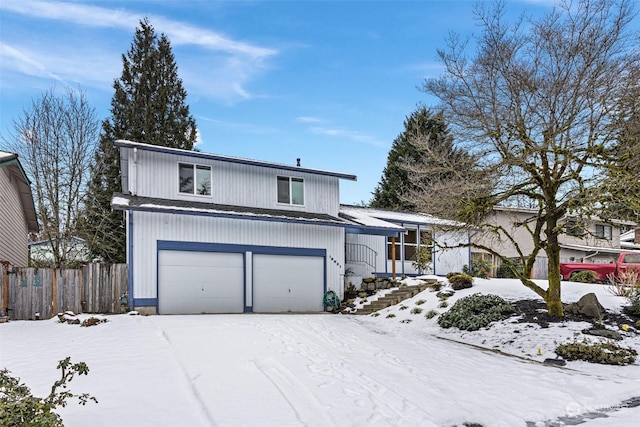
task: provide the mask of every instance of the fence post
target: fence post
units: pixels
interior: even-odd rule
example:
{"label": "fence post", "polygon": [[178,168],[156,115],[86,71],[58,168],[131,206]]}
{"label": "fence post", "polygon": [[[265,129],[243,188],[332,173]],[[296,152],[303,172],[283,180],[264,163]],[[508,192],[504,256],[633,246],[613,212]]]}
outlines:
{"label": "fence post", "polygon": [[8,316],[9,294],[9,279],[8,275],[9,263],[8,261],[0,261],[3,265],[3,283],[3,311]]}
{"label": "fence post", "polygon": [[58,313],[57,308],[57,277],[56,270],[54,267],[52,270],[52,314],[54,317]]}

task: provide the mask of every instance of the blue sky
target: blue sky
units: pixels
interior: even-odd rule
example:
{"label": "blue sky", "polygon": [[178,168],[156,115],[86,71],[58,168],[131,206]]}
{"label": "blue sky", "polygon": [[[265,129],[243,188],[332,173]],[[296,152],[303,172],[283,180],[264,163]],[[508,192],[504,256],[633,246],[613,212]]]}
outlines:
{"label": "blue sky", "polygon": [[[380,178],[392,142],[403,129],[403,121],[421,102],[432,107],[436,102],[417,89],[424,79],[442,73],[435,54],[451,30],[467,36],[477,30],[473,16],[474,1],[196,1],[192,0],[68,1],[3,0],[0,4],[0,136],[9,137],[12,122],[32,100],[53,87],[61,92],[67,85],[84,89],[100,120],[108,117],[114,79],[119,79],[122,69],[121,55],[129,50],[137,24],[146,16],[159,34],[163,32],[169,37],[183,83],[189,95],[187,101],[199,127],[201,151],[292,164],[301,157],[303,166],[356,174],[358,182],[341,182],[341,203],[367,202]],[[553,0],[521,0],[508,3],[509,14],[515,16],[523,12],[537,14],[551,9]]]}

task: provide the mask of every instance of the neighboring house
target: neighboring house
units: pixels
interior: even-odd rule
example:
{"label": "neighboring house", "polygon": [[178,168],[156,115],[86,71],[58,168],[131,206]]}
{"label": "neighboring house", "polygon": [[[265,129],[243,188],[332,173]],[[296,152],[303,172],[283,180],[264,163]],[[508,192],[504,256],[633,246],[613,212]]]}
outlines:
{"label": "neighboring house", "polygon": [[[572,216],[567,216],[561,221],[561,225],[565,226],[568,231],[559,236],[561,262],[574,262],[609,263],[614,261],[619,253],[630,249],[621,242],[621,227],[629,227],[636,224],[628,221],[618,221],[606,222],[596,218],[589,219]],[[523,226],[517,226],[513,224],[522,224],[537,215],[537,210],[532,209],[501,207],[495,206],[493,211],[487,219],[487,224],[498,225],[509,231],[510,236],[516,241],[525,255],[531,253],[533,245],[531,236]],[[471,242],[481,244],[490,247],[505,257],[516,259],[518,255],[512,244],[505,239],[501,240],[491,235],[477,233],[471,235]],[[548,276],[546,254],[541,250],[534,266],[533,278],[545,280]],[[483,260],[494,266],[494,274],[501,261],[485,251],[473,248],[471,256],[472,261]]]}
{"label": "neighboring house", "polygon": [[[88,263],[92,261],[91,255],[84,239],[77,237],[71,237],[68,243],[62,242],[60,246],[61,252],[66,251],[66,253],[61,253],[60,257],[66,260],[67,264],[72,265],[80,265]],[[50,266],[54,264],[55,260],[53,247],[56,247],[56,238],[52,241],[44,240],[29,243],[29,252],[31,265],[35,267]]]}
{"label": "neighboring house", "polygon": [[28,266],[29,257],[28,242],[28,235],[38,231],[35,208],[29,181],[19,161],[17,154],[0,151],[0,261],[5,261],[16,266]]}
{"label": "neighboring house", "polygon": [[115,144],[120,149],[123,194],[114,194],[112,207],[125,212],[127,228],[127,258],[129,266],[129,306],[147,312],[164,314],[181,313],[298,312],[323,310],[323,295],[330,289],[342,297],[344,289],[346,235],[353,233],[377,236],[383,241],[392,236],[400,239],[406,228],[379,219],[373,223],[351,220],[340,215],[339,180],[356,180],[355,175],[164,147],[119,140]]}
{"label": "neighboring house", "polygon": [[635,228],[621,234],[620,237],[620,245],[622,249],[629,250],[640,250],[640,228]]}
{"label": "neighboring house", "polygon": [[[356,277],[379,276],[391,276],[394,272],[398,275],[432,274],[443,275],[453,271],[461,271],[464,265],[469,265],[469,249],[460,245],[468,244],[469,236],[467,231],[454,231],[455,223],[437,218],[427,214],[402,212],[343,205],[340,210],[341,217],[366,225],[375,225],[376,221],[382,225],[391,223],[401,231],[399,236],[384,236],[350,233],[346,235],[346,265],[349,273]],[[413,265],[421,246],[427,246],[431,254],[432,261],[430,270],[420,271]],[[395,244],[395,251],[391,248]]]}

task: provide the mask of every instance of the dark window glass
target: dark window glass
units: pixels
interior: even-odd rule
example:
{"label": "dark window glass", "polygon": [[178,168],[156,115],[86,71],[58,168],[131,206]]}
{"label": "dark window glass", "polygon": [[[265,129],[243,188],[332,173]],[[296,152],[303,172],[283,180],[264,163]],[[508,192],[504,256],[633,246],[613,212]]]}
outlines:
{"label": "dark window glass", "polygon": [[193,165],[189,164],[185,164],[179,163],[179,192],[193,194],[194,192],[194,170]]}
{"label": "dark window glass", "polygon": [[290,192],[289,177],[280,177],[280,175],[277,179],[277,199],[278,203],[283,203],[290,204]]}

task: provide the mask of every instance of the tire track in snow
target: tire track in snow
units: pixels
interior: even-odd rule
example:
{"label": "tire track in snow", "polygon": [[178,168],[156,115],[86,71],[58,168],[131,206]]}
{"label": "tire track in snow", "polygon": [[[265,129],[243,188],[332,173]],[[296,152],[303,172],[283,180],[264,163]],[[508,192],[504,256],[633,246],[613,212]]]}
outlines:
{"label": "tire track in snow", "polygon": [[325,411],[315,395],[309,390],[307,386],[297,379],[290,370],[272,358],[267,358],[263,359],[257,359],[253,361],[258,370],[268,378],[275,386],[297,415],[298,420],[305,426],[333,426],[334,424],[330,419],[325,416]]}
{"label": "tire track in snow", "polygon": [[199,393],[192,378],[190,376],[182,362],[179,358],[167,333],[156,323],[156,327],[158,327],[161,336],[167,343],[171,351],[171,352],[188,384],[191,392],[210,426],[214,427],[217,425],[209,411],[205,403]]}
{"label": "tire track in snow", "polygon": [[[321,375],[325,378],[349,379],[342,385],[343,395],[355,398],[354,403],[365,412],[373,414],[366,419],[366,425],[409,425],[436,426],[431,421],[429,415],[417,404],[412,401],[416,396],[407,397],[405,391],[392,388],[359,369],[356,361],[339,355],[334,351],[329,359],[324,354],[332,347],[339,347],[348,353],[352,352],[353,337],[347,338],[340,334],[330,333],[334,329],[319,327],[315,321],[303,325],[293,319],[278,328],[271,328],[262,324],[256,325],[283,343],[282,348],[289,352],[293,352],[308,359],[308,369],[312,374]],[[380,348],[377,356],[383,356],[381,362],[391,366],[399,373],[404,371],[399,360]],[[305,319],[301,317],[295,320]],[[310,329],[313,334],[309,334]]]}

